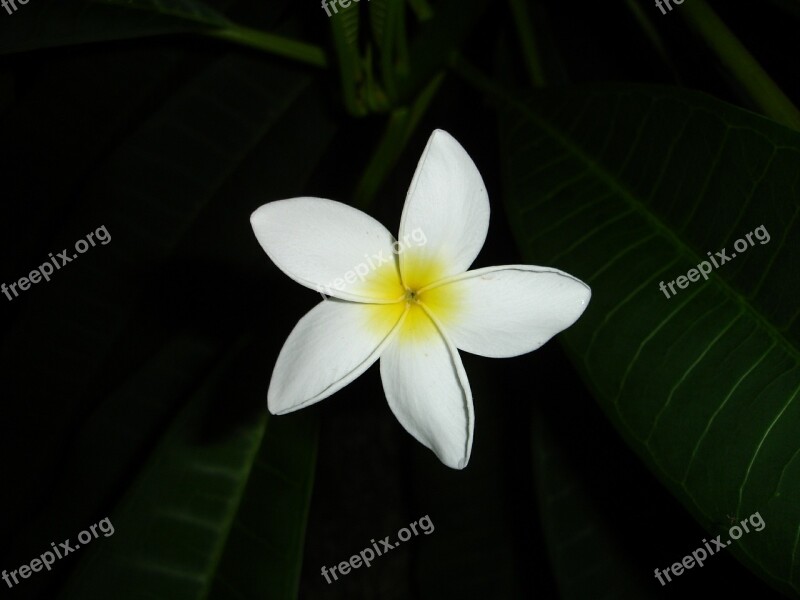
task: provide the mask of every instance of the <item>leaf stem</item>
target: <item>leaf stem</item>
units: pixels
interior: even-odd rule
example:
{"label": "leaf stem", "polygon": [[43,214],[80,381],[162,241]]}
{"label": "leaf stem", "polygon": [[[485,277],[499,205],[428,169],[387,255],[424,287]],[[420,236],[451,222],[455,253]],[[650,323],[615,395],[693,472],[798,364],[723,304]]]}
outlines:
{"label": "leaf stem", "polygon": [[500,85],[493,81],[483,73],[471,65],[458,55],[454,55],[448,63],[450,69],[458,76],[468,84],[480,91],[484,92],[490,101],[502,109],[511,106],[521,107],[523,103]]}
{"label": "leaf stem", "polygon": [[437,93],[444,78],[444,73],[438,73],[422,91],[410,107],[401,107],[393,110],[386,125],[384,133],[374,152],[371,160],[356,187],[354,195],[354,205],[364,210],[370,206],[376,194],[389,172],[393,168],[412,135]]}
{"label": "leaf stem", "polygon": [[205,34],[211,37],[232,42],[243,46],[263,51],[295,60],[317,67],[323,68],[327,66],[327,60],[323,51],[320,47],[251,28],[235,25],[228,27],[212,30]]}
{"label": "leaf stem", "polygon": [[681,83],[681,78],[663,43],[661,36],[650,17],[636,0],[625,0],[627,6],[641,28],[643,32],[652,44],[656,52],[671,72],[676,82]]}
{"label": "leaf stem", "polygon": [[94,0],[98,3],[121,7],[132,10],[170,16],[185,21],[209,28],[199,31],[200,35],[228,41],[247,47],[282,56],[319,67],[327,67],[327,61],[323,50],[319,47],[230,22],[225,16],[211,9],[207,9],[201,12],[191,12],[172,7],[157,6],[157,11],[148,10],[149,7],[126,0]]}
{"label": "leaf stem", "polygon": [[518,36],[523,49],[523,53],[528,74],[534,88],[542,88],[546,86],[546,80],[542,63],[539,54],[533,28],[531,25],[530,15],[525,0],[509,0],[510,7],[513,14]]}
{"label": "leaf stem", "polygon": [[800,132],[800,111],[769,76],[754,57],[704,0],[690,0],[679,11],[688,22],[705,40],[724,65],[743,86],[755,102],[767,116]]}

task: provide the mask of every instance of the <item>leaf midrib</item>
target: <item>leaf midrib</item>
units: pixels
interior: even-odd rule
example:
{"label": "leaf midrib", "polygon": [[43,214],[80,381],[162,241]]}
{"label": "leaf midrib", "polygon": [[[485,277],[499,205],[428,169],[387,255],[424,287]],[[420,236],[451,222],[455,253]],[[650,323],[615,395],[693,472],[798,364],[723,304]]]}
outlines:
{"label": "leaf midrib", "polygon": [[[515,99],[511,101],[513,107],[522,113],[553,139],[585,164],[588,169],[596,175],[608,186],[619,193],[632,209],[645,218],[658,232],[675,246],[681,254],[696,264],[700,263],[701,255],[679,237],[654,213],[633,194],[629,189],[618,182],[614,176],[599,163],[591,158],[585,151],[557,128],[551,125],[521,101]],[[798,362],[800,362],[800,350],[793,345],[772,322],[767,319],[760,310],[748,302],[744,296],[736,290],[714,270],[712,274],[717,286],[745,310],[776,342],[781,347]],[[689,106],[692,112],[701,112],[705,109]],[[731,129],[728,125],[724,124],[727,130]],[[776,149],[780,148],[772,144]]]}
{"label": "leaf midrib", "polygon": [[[549,123],[523,102],[515,98],[503,96],[507,102],[573,156],[584,163],[589,171],[593,173],[612,190],[616,190],[635,212],[640,215],[659,233],[676,247],[680,253],[697,264],[702,256],[680,238],[654,213],[644,204],[625,186],[621,184],[602,164],[597,162],[558,128]],[[765,331],[775,344],[798,362],[800,358],[800,351],[754,306],[715,271],[713,280],[719,289],[728,296]],[[706,510],[698,504],[693,495],[683,482],[679,481],[666,472],[656,460],[652,462],[666,478],[676,482],[684,491],[694,506],[707,518]],[[773,578],[777,576],[745,546],[740,546],[739,550]],[[711,111],[687,104],[692,114],[704,112],[716,117]],[[768,141],[775,150],[791,148]],[[726,131],[743,128],[730,126],[723,122]],[[629,430],[634,439],[642,443],[641,439]],[[789,584],[793,589],[798,589],[790,579]],[[758,131],[748,128],[746,130],[761,135]],[[668,98],[653,94],[653,98]],[[746,204],[752,200],[752,195],[747,199]],[[598,96],[594,93],[588,96]],[[793,552],[797,551],[796,545]]]}

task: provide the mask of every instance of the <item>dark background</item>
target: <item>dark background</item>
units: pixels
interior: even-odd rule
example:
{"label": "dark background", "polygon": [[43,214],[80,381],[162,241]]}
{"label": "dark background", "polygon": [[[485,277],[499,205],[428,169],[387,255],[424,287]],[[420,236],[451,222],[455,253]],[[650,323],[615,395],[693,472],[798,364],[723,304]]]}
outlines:
{"label": "dark background", "polygon": [[[217,394],[203,435],[222,438],[264,410],[270,373],[281,345],[298,319],[320,299],[279,273],[257,245],[248,215],[265,201],[309,194],[348,202],[386,122],[382,115],[350,116],[342,104],[336,71],[307,67],[230,44],[187,34],[55,48],[1,57],[0,68],[0,281],[13,282],[102,224],[111,232],[111,244],[94,248],[12,302],[1,296],[2,491],[0,568],[13,569],[110,514],[206,371],[246,339],[236,375],[262,382],[248,398]],[[726,553],[661,588],[652,575],[698,547],[706,534],[621,442],[555,340],[532,355],[498,361],[463,355],[475,397],[476,431],[471,463],[463,472],[449,470],[404,432],[387,407],[376,368],[315,407],[279,419],[318,419],[321,427],[299,593],[306,598],[557,598],[559,586],[549,560],[555,549],[542,530],[554,501],[536,486],[537,424],[547,422],[561,460],[578,476],[577,493],[612,527],[610,540],[627,555],[650,597],[683,597],[688,593],[768,598],[775,594]],[[229,61],[255,76],[298,72],[308,79],[291,107],[236,163],[205,202],[194,201],[207,183],[202,173],[230,157],[211,153],[182,179],[158,164],[159,151],[186,152],[167,117],[156,127],[150,121],[212,65]],[[451,73],[367,211],[395,232],[405,194],[426,139],[434,127],[450,131],[470,153],[487,183],[493,210],[489,238],[475,266],[520,262],[503,208],[495,105]],[[617,81],[676,84],[674,73],[652,49],[623,2],[562,3],[555,0],[534,4],[561,54],[546,56],[566,83]],[[771,5],[714,6],[790,97],[799,98],[796,22]],[[674,14],[663,16],[646,2],[641,4],[662,33],[680,84],[753,109],[703,45]],[[504,72],[509,90],[526,87],[511,16],[503,2],[488,6],[460,47],[463,55],[482,69]],[[316,2],[240,3],[224,8],[237,21],[292,34],[331,50],[327,18]],[[136,416],[143,397],[136,395],[106,430],[108,439],[86,439],[87,426],[112,394],[155,356],[168,356],[175,352],[175,367],[147,384],[162,399],[158,413],[143,430]],[[427,514],[436,531],[416,538],[329,586],[319,572]],[[54,598],[83,556],[78,552],[11,591],[0,585],[1,596]],[[127,192],[137,182],[159,193],[147,199]],[[19,18],[0,11],[0,36]],[[133,440],[123,453],[117,441],[126,434]],[[22,11],[41,10],[32,0]]]}

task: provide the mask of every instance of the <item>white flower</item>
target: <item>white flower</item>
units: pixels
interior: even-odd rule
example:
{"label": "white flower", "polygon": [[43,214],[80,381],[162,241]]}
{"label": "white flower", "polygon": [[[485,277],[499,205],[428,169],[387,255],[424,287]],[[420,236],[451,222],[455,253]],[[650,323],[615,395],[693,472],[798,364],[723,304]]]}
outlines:
{"label": "white flower", "polygon": [[403,210],[398,239],[408,241],[410,233],[424,232],[425,245],[407,244],[399,254],[393,253],[394,236],[375,219],[349,206],[329,200],[306,197],[271,202],[257,209],[250,218],[256,237],[268,256],[284,273],[302,285],[332,295],[331,300],[321,302],[299,321],[280,352],[270,383],[267,403],[272,414],[288,413],[320,401],[352,382],[380,358],[380,373],[389,406],[404,428],[449,467],[460,469],[466,467],[472,448],[474,417],[471,389],[457,349],[483,356],[499,358],[520,355],[536,349],[577,320],[590,301],[590,288],[578,279],[556,269],[518,264],[467,271],[483,246],[488,230],[490,210],[486,189],[477,168],[460,144],[445,131],[435,130],[431,136],[414,175]]}

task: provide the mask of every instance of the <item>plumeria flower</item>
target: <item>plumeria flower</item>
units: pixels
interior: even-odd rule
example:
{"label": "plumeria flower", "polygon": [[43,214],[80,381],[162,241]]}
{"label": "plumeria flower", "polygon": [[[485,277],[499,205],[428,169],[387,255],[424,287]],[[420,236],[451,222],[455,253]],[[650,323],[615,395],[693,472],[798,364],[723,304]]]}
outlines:
{"label": "plumeria flower", "polygon": [[536,349],[577,320],[590,302],[590,288],[575,277],[553,268],[525,265],[497,266],[468,271],[487,238],[490,211],[488,195],[479,171],[462,146],[445,131],[433,131],[413,177],[401,218],[398,240],[408,241],[398,253],[399,244],[385,227],[368,215],[341,202],[309,197],[274,201],[258,208],[250,218],[257,240],[277,267],[299,284],[331,295],[305,315],[291,332],[277,359],[268,391],[268,407],[272,414],[285,414],[311,405],[341,390],[380,359],[380,375],[389,406],[403,427],[450,468],[463,469],[470,459],[474,427],[473,398],[458,350],[493,358],[518,356]]}

